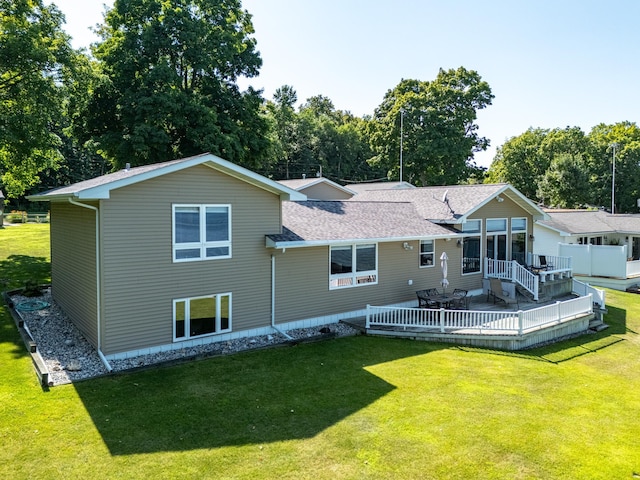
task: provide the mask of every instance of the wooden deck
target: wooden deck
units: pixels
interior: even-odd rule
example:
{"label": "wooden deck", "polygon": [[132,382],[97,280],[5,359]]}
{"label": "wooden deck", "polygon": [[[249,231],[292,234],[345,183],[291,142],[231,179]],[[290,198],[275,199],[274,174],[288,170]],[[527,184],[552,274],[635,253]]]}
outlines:
{"label": "wooden deck", "polygon": [[[372,317],[372,322],[368,329],[365,317],[343,321],[370,335],[389,336],[431,341],[445,342],[508,350],[518,350],[539,344],[553,341],[566,336],[580,334],[588,331],[596,315],[583,309],[560,320],[546,321],[543,307],[579,298],[574,295],[567,295],[547,301],[534,302],[519,295],[519,304],[506,304],[502,302],[487,301],[487,296],[472,296],[469,307],[469,317],[462,311],[444,311],[441,315],[434,311],[414,309],[420,319],[414,321],[413,309],[399,309],[398,315],[400,319],[387,322],[389,314],[394,319],[393,307],[373,307],[375,311],[381,312],[383,318]],[[541,318],[537,313],[532,316],[521,312],[539,308]],[[553,312],[562,310],[563,305],[558,305],[558,309],[553,308]],[[513,328],[519,319],[519,328]],[[568,305],[576,302],[567,302]]]}

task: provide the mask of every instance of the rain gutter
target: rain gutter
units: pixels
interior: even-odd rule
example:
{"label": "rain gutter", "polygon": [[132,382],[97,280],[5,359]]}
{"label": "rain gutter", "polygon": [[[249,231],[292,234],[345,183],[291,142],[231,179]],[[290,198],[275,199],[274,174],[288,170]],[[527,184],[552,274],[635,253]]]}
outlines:
{"label": "rain gutter", "polygon": [[80,207],[87,208],[95,212],[95,235],[96,283],[97,335],[97,353],[102,362],[110,373],[113,369],[101,350],[101,285],[100,280],[101,276],[100,271],[100,253],[99,244],[100,240],[99,229],[99,209],[96,207],[76,201],[71,198],[68,198],[69,203]]}

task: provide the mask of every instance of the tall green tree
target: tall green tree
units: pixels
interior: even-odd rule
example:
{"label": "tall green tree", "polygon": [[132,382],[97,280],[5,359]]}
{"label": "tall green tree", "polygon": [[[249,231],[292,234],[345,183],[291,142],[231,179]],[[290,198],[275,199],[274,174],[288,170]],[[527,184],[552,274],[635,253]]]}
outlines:
{"label": "tall green tree", "polygon": [[403,80],[394,89],[387,92],[382,103],[376,110],[369,129],[371,145],[375,155],[370,161],[373,166],[382,167],[388,171],[389,178],[399,178],[400,139],[402,134],[403,179],[418,185],[436,185],[461,183],[477,172],[478,168],[473,161],[474,153],[485,150],[490,143],[487,139],[478,135],[477,112],[491,104],[493,97],[488,83],[482,80],[477,72],[461,67],[455,70],[440,70],[434,81]]}
{"label": "tall green tree", "polygon": [[284,85],[276,90],[273,100],[266,103],[266,115],[272,128],[271,136],[274,158],[271,174],[277,179],[300,178],[303,174],[308,176],[320,174],[335,181],[343,183],[380,177],[381,173],[370,167],[366,160],[371,157],[366,128],[368,120],[355,117],[348,112],[336,110],[331,100],[325,96],[319,95],[308,98],[296,112],[297,95],[292,86]]}
{"label": "tall green tree", "polygon": [[549,167],[542,177],[538,185],[537,198],[541,200],[543,204],[557,208],[577,208],[591,203],[591,197],[588,168],[581,155],[573,155],[566,153],[560,153],[553,158]]}
{"label": "tall green tree", "polygon": [[640,211],[636,203],[640,197],[640,146],[640,129],[635,123],[626,121],[611,125],[599,124],[592,129],[588,136],[591,148],[590,169],[592,190],[593,194],[592,203],[610,209],[613,185],[614,143],[615,145],[615,213],[634,213]]}
{"label": "tall green tree", "polygon": [[63,15],[53,4],[45,6],[41,0],[0,0],[0,178],[8,197],[18,197],[39,181],[38,173],[48,168],[56,168],[62,161],[60,150],[62,143],[60,136],[65,109],[68,85],[73,81],[73,66],[76,53],[70,48],[69,37],[62,31]]}
{"label": "tall green tree", "polygon": [[237,78],[257,76],[261,60],[256,48],[250,14],[241,8],[240,0],[116,0],[113,7],[107,11],[100,32],[102,39],[94,48],[94,54],[100,63],[104,74],[95,85],[83,117],[82,130],[86,132],[86,138],[96,142],[101,152],[119,169],[127,162],[136,165],[152,163],[208,151],[250,168],[260,170],[267,153],[268,141],[266,134],[267,122],[259,113],[263,101],[259,93],[251,88],[241,93],[237,84]]}
{"label": "tall green tree", "polygon": [[[485,181],[491,183],[506,182],[511,184],[523,193],[526,197],[539,201],[543,200],[538,196],[540,183],[551,166],[553,160],[556,156],[565,154],[576,158],[580,156],[582,162],[586,162],[590,154],[589,141],[582,130],[578,127],[568,127],[564,129],[551,129],[531,128],[519,136],[513,137],[499,147],[492,163],[487,173]],[[581,203],[583,199],[576,199],[568,203]]]}

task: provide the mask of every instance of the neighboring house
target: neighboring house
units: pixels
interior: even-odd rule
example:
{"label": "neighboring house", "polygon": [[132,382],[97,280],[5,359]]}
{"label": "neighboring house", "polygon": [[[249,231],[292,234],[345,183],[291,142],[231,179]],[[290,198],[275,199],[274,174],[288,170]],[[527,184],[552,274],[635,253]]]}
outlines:
{"label": "neighboring house", "polygon": [[321,325],[364,314],[367,304],[415,306],[415,291],[440,285],[439,257],[447,252],[449,284],[478,293],[482,292],[483,257],[520,260],[529,251],[533,222],[544,217],[544,212],[509,185],[480,185],[365,191],[348,200],[311,201],[302,193],[207,153],[192,158],[128,169],[29,197],[34,201],[51,201],[52,296],[107,360],[295,328]]}
{"label": "neighboring house", "polygon": [[280,183],[305,195],[310,200],[345,200],[350,198],[357,193],[324,177],[307,178],[287,180],[279,180]]}
{"label": "neighboring house", "polygon": [[390,181],[388,182],[365,182],[352,184],[348,184],[344,187],[352,191],[357,193],[361,193],[366,191],[377,190],[388,190],[409,189],[418,188],[413,185],[407,182],[401,181],[403,182],[397,181],[398,182]]}
{"label": "neighboring house", "polygon": [[554,210],[550,209],[546,211],[549,218],[537,221],[534,227],[534,253],[544,253],[572,258],[572,268],[575,276],[590,283],[617,289],[623,289],[638,282],[640,275],[640,215],[626,214],[613,214],[600,210]]}

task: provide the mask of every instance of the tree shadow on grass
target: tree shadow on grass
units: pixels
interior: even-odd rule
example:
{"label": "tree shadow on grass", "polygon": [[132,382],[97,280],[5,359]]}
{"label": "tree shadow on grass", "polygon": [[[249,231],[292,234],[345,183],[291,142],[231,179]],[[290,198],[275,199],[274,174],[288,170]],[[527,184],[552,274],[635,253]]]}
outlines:
{"label": "tree shadow on grass", "polygon": [[[50,263],[45,257],[36,257],[24,255],[11,255],[5,259],[0,261],[0,291],[8,291],[22,287],[27,280],[35,280],[38,284],[50,283],[51,271]],[[11,348],[15,359],[29,354],[19,334],[8,307],[4,305],[4,298],[0,295],[0,343],[6,342],[15,344],[15,348]]]}
{"label": "tree shadow on grass", "polygon": [[45,257],[36,257],[24,255],[11,255],[5,259],[0,261],[0,289],[9,290],[22,287],[27,280],[34,280],[40,283],[49,283],[51,276],[51,268],[50,263]]}
{"label": "tree shadow on grass", "polygon": [[427,353],[444,347],[423,342],[400,341],[390,348],[389,341],[370,337],[352,337],[310,344],[250,352],[198,361],[182,365],[108,377],[73,384],[112,455],[188,450],[264,443],[312,437],[391,392],[396,387],[365,370],[367,366],[409,356]]}
{"label": "tree shadow on grass", "polygon": [[466,351],[479,351],[508,356],[525,358],[553,363],[559,363],[570,360],[583,355],[594,352],[618,343],[625,340],[621,336],[629,332],[635,333],[627,329],[626,310],[615,307],[607,307],[608,312],[604,319],[609,328],[598,332],[588,333],[547,345],[519,351],[499,351],[470,347],[459,347]]}
{"label": "tree shadow on grass", "polygon": [[21,338],[15,323],[7,306],[0,302],[0,344],[12,344],[10,352],[9,352],[15,359],[23,357],[28,355],[28,352]]}

